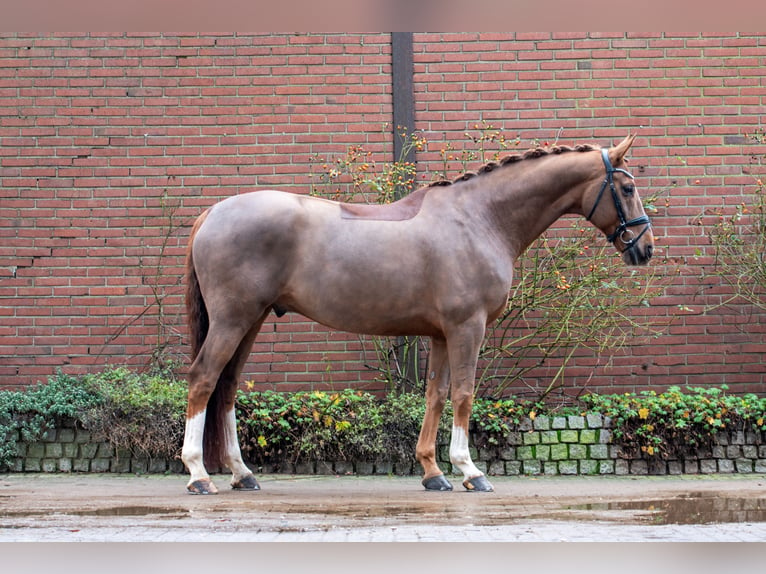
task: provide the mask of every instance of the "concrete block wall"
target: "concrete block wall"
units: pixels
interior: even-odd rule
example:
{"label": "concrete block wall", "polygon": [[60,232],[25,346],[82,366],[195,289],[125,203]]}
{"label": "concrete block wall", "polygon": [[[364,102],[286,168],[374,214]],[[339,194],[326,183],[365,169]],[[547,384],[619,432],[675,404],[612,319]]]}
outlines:
{"label": "concrete block wall", "polygon": [[[611,420],[595,413],[584,416],[539,417],[522,422],[518,431],[513,431],[497,444],[489,444],[487,434],[473,432],[471,438],[471,455],[478,468],[490,476],[539,475],[658,475],[740,473],[766,473],[766,436],[762,433],[737,431],[719,432],[710,447],[701,447],[684,458],[664,460],[658,456],[642,455],[628,459],[618,444],[614,444]],[[39,442],[26,443],[17,435],[8,438],[17,444],[18,455],[6,472],[53,472],[184,473],[184,468],[179,459],[149,458],[115,448],[107,442],[95,441],[90,431],[77,427],[71,422],[65,422],[58,428],[50,429]],[[394,475],[419,475],[422,469],[415,462],[367,461],[302,461],[297,463],[286,462],[253,468],[256,473]],[[448,441],[439,445],[438,454],[442,469],[450,473]]]}

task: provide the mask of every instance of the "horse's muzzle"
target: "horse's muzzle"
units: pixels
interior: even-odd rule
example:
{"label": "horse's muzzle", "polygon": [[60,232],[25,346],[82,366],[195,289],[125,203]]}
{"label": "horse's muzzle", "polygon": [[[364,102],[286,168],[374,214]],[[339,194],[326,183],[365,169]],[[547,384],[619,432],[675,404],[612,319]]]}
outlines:
{"label": "horse's muzzle", "polygon": [[647,265],[653,254],[653,244],[650,243],[642,247],[637,244],[632,245],[630,248],[623,252],[623,258],[625,263],[632,266]]}

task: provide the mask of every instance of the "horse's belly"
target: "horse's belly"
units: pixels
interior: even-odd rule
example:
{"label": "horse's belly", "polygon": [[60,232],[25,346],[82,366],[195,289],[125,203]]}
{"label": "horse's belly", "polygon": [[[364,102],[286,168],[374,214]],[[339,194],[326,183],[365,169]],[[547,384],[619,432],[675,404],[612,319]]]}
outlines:
{"label": "horse's belly", "polygon": [[382,335],[436,335],[439,331],[439,326],[433,315],[433,310],[422,300],[416,300],[394,285],[379,284],[374,287],[361,279],[344,285],[328,285],[326,280],[318,277],[313,282],[313,289],[293,291],[293,295],[280,299],[279,304],[290,310],[297,312],[317,322],[334,329],[361,334]]}

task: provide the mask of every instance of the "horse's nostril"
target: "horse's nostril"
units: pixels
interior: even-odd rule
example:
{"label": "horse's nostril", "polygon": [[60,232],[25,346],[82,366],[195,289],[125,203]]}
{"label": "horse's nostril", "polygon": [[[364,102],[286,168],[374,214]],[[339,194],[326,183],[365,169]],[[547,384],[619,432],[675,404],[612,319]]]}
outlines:
{"label": "horse's nostril", "polygon": [[653,254],[653,245],[649,244],[651,245],[647,245],[645,250],[646,256],[647,259],[651,258]]}

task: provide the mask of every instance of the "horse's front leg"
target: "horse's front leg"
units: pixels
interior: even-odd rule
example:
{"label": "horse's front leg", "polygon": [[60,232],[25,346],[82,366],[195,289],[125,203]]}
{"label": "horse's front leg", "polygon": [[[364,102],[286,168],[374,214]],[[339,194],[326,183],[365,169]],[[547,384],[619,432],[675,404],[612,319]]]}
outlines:
{"label": "horse's front leg", "polygon": [[446,341],[438,338],[432,338],[428,362],[426,398],[426,410],[416,450],[416,458],[422,466],[424,471],[422,484],[427,490],[448,491],[454,488],[446,478],[436,462],[436,440],[440,419],[447,399],[449,387],[449,367],[447,355]]}
{"label": "horse's front leg", "polygon": [[473,404],[474,382],[479,350],[485,331],[485,323],[476,321],[469,324],[465,324],[447,339],[451,375],[450,379],[452,387],[451,397],[453,406],[453,423],[450,447],[450,460],[463,474],[463,486],[470,491],[494,491],[493,486],[476,466],[471,458],[469,448],[469,422]]}

